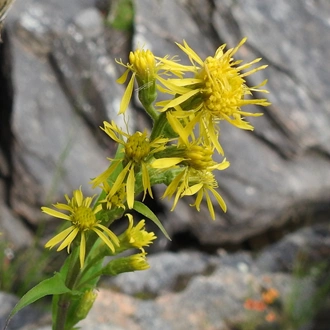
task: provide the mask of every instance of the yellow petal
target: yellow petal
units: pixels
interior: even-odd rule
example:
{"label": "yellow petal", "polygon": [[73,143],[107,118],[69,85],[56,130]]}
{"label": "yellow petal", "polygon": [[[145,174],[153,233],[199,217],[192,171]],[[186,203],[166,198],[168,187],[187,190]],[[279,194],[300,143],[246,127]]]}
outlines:
{"label": "yellow petal", "polygon": [[121,84],[125,83],[125,82],[127,78],[128,74],[130,71],[128,68],[123,74],[123,75],[116,80],[117,83]]}
{"label": "yellow petal", "polygon": [[85,233],[83,232],[82,231],[81,236],[80,249],[79,256],[81,268],[83,268],[84,264],[86,249],[86,242]]}
{"label": "yellow petal", "polygon": [[203,187],[203,183],[200,183],[196,184],[190,187],[184,191],[183,195],[188,195],[190,196],[195,194]]}
{"label": "yellow petal", "polygon": [[114,246],[110,240],[105,234],[104,236],[104,233],[96,228],[93,229],[93,230],[102,240],[110,249],[114,254],[115,250]]}
{"label": "yellow petal", "polygon": [[131,163],[129,162],[126,166],[120,173],[116,179],[116,180],[113,184],[111,189],[109,193],[110,196],[112,196],[118,191],[121,189],[121,186],[127,174],[127,173],[130,169]]}
{"label": "yellow petal", "polygon": [[[173,95],[176,94],[182,94],[186,93],[190,91],[190,89],[185,87],[184,82],[182,82],[182,79],[167,79],[167,80],[160,77],[156,78],[168,89],[168,91],[164,89],[160,86],[158,88],[162,91],[163,89],[165,93],[168,93]],[[187,86],[191,84],[188,83],[191,81],[187,81]],[[199,80],[199,83],[201,83],[201,80]],[[180,81],[181,83],[178,82]]]}
{"label": "yellow petal", "polygon": [[178,157],[173,157],[171,158],[163,158],[157,159],[151,163],[151,167],[154,168],[162,169],[166,168],[170,168],[176,165],[185,160],[184,158]]}
{"label": "yellow petal", "polygon": [[70,226],[70,227],[61,232],[48,241],[45,245],[45,248],[51,248],[53,247],[65,239],[65,237],[67,237],[74,228],[74,226]]}
{"label": "yellow petal", "polygon": [[62,243],[58,248],[57,251],[61,251],[62,250],[66,247],[68,248],[68,253],[70,245],[77,235],[79,231],[79,229],[75,227],[73,227],[73,229],[70,234],[66,237]]}
{"label": "yellow petal", "polygon": [[126,110],[127,109],[131,99],[133,91],[135,77],[135,73],[133,73],[131,78],[124,93],[120,106],[119,114],[123,114]]}
{"label": "yellow petal", "polygon": [[101,224],[98,224],[97,227],[102,229],[110,238],[113,242],[114,243],[118,246],[119,246],[119,240],[117,236],[108,228]]}
{"label": "yellow petal", "polygon": [[61,203],[57,203],[52,205],[58,209],[63,210],[65,210],[71,212],[73,211],[72,207],[69,205]]}
{"label": "yellow petal", "polygon": [[195,78],[186,78],[182,79],[169,79],[166,81],[177,86],[187,86],[197,84],[199,84],[203,82],[201,79]]}
{"label": "yellow petal", "polygon": [[144,162],[140,165],[142,165],[142,181],[144,192],[143,200],[145,198],[146,194],[147,190],[151,198],[153,198],[152,193],[150,182],[150,179],[148,169],[145,163]]}
{"label": "yellow petal", "polygon": [[181,104],[187,100],[191,97],[199,93],[200,92],[199,89],[195,89],[188,92],[172,100],[162,109],[161,110],[162,112],[165,111],[170,108],[173,108]]}
{"label": "yellow petal", "polygon": [[176,43],[176,44],[181,50],[187,54],[191,61],[192,59],[200,65],[203,66],[204,62],[202,60],[193,49],[189,47],[189,46],[184,39],[183,42],[184,46],[180,45],[182,44]]}
{"label": "yellow petal", "polygon": [[81,186],[79,190],[75,190],[73,193],[73,195],[77,203],[77,206],[81,206],[83,201],[83,194],[81,190]]}
{"label": "yellow petal", "polygon": [[134,204],[135,190],[135,181],[134,166],[132,166],[129,172],[127,180],[127,203],[129,208],[132,209]]}
{"label": "yellow petal", "polygon": [[205,195],[209,212],[211,216],[212,220],[215,220],[215,214],[213,206],[213,204],[209,195],[207,191],[205,191]]}
{"label": "yellow petal", "polygon": [[71,219],[69,215],[64,214],[60,212],[47,207],[42,207],[42,212],[43,212],[52,216],[58,218],[66,220],[71,221]]}
{"label": "yellow petal", "polygon": [[216,199],[218,203],[224,212],[228,211],[227,210],[227,207],[225,202],[221,196],[215,189],[211,188],[208,190],[210,190]]}

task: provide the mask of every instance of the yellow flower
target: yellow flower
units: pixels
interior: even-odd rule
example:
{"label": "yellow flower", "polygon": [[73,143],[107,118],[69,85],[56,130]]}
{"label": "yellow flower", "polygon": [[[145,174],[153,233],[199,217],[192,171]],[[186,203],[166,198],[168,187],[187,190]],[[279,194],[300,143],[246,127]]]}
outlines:
{"label": "yellow flower", "polygon": [[222,209],[226,212],[226,205],[222,198],[215,189],[218,185],[212,173],[215,170],[224,170],[229,166],[229,162],[225,159],[219,163],[215,162],[212,157],[215,147],[204,143],[202,138],[196,139],[189,129],[184,128],[179,120],[168,113],[167,116],[169,122],[174,130],[179,136],[177,150],[172,151],[176,157],[161,158],[154,160],[150,166],[161,169],[167,169],[175,167],[182,168],[173,179],[163,194],[162,198],[175,196],[172,210],[174,209],[179,199],[184,196],[197,194],[196,201],[192,206],[195,206],[198,211],[200,210],[200,203],[205,195],[211,218],[216,219],[212,203],[208,191],[210,191],[213,195]]}
{"label": "yellow flower", "polygon": [[214,161],[212,157],[214,153],[214,146],[205,143],[203,137],[196,138],[190,124],[183,126],[182,122],[171,113],[173,112],[167,112],[166,116],[168,121],[172,128],[178,135],[177,150],[170,149],[172,154],[176,157],[160,158],[152,162],[152,167],[157,168],[169,168],[179,164],[190,167],[197,170],[207,170],[212,171],[219,168],[222,169],[223,166]]}
{"label": "yellow flower", "polygon": [[[214,177],[213,172],[206,170],[196,170],[190,167],[186,167],[182,169],[182,170],[171,182],[166,189],[162,197],[163,198],[170,198],[175,194],[173,205],[171,211],[173,211],[177,204],[179,199],[185,196],[197,194],[195,203],[190,206],[195,206],[198,211],[200,211],[200,205],[203,198],[205,196],[207,203],[208,208],[212,219],[215,220],[215,215],[211,199],[209,193],[210,191],[224,212],[227,210],[226,205],[223,199],[219,193],[215,190],[218,186],[218,184]],[[220,170],[226,169],[229,165],[228,161],[224,160],[222,163],[218,164],[217,169]]]}
{"label": "yellow flower", "polygon": [[108,209],[120,208],[124,209],[126,208],[124,204],[126,200],[126,185],[122,184],[117,191],[113,191],[112,192],[111,187],[107,181],[103,181],[101,186],[102,190],[106,193],[106,197],[102,200],[99,201],[99,203],[104,205]]}
{"label": "yellow flower", "polygon": [[194,204],[191,204],[191,206],[195,206],[198,211],[200,211],[200,205],[204,196],[207,203],[208,209],[212,219],[215,220],[215,214],[213,204],[209,192],[211,193],[223,211],[226,212],[227,208],[225,202],[219,193],[214,189],[218,188],[218,184],[212,172],[206,171],[195,171],[195,173],[191,173],[189,179],[190,183],[188,188],[182,192],[182,196],[194,195],[197,194],[196,199]]}
{"label": "yellow flower", "polygon": [[184,68],[182,65],[178,64],[173,60],[168,62],[170,66],[167,65],[166,56],[161,62],[161,58],[155,57],[150,50],[138,49],[129,53],[129,63],[125,64],[121,61],[117,61],[117,63],[127,68],[123,75],[116,81],[122,85],[127,79],[129,73],[132,72],[131,78],[124,93],[120,107],[119,114],[125,113],[131,99],[133,91],[135,78],[136,79],[139,87],[139,91],[148,90],[147,93],[141,93],[143,98],[146,98],[146,103],[151,104],[155,99],[157,95],[156,92],[156,80],[160,81],[167,86],[166,80],[160,77],[164,75],[174,74],[178,77],[183,77],[180,69]]}
{"label": "yellow flower", "polygon": [[79,254],[81,269],[84,265],[86,249],[86,235],[91,231],[95,232],[110,249],[114,252],[115,250],[115,245],[119,247],[119,241],[116,235],[96,219],[96,214],[103,208],[99,204],[95,209],[91,208],[91,204],[93,200],[93,197],[88,197],[84,198],[81,188],[78,190],[73,191],[73,196],[71,199],[66,195],[65,195],[68,204],[58,203],[53,206],[59,210],[69,212],[69,215],[56,210],[46,207],[41,208],[43,212],[57,218],[63,219],[71,222],[71,226],[60,233],[48,241],[45,245],[46,248],[52,248],[56,245],[62,242],[56,251],[60,251],[66,248],[69,253],[70,251],[70,246],[77,236],[80,235],[80,249]]}
{"label": "yellow flower", "polygon": [[119,236],[120,244],[120,249],[126,250],[131,248],[135,248],[139,249],[143,252],[145,252],[144,247],[148,246],[157,238],[153,232],[147,232],[145,229],[145,220],[141,220],[136,226],[134,226],[133,217],[131,214],[126,214],[129,220],[129,225],[127,229],[124,233]]}
{"label": "yellow flower", "polygon": [[[260,116],[262,113],[253,113],[242,111],[240,107],[251,104],[262,106],[268,106],[270,103],[265,99],[252,99],[252,92],[258,92],[269,93],[264,89],[259,88],[265,84],[266,80],[262,82],[259,86],[248,87],[244,78],[258,71],[265,69],[268,65],[263,65],[253,69],[249,68],[262,59],[259,58],[245,64],[241,64],[242,60],[234,61],[233,57],[238,50],[245,42],[245,37],[237,46],[224,52],[225,45],[220,46],[213,57],[207,57],[204,62],[188,45],[184,40],[183,45],[178,44],[181,50],[187,54],[192,64],[187,70],[194,74],[194,78],[174,79],[169,79],[167,84],[173,86],[167,91],[176,97],[172,100],[168,100],[156,103],[163,108],[159,111],[165,111],[171,108],[175,109],[174,115],[181,117],[194,115],[193,121],[199,124],[200,128],[200,134],[206,138],[210,139],[220,153],[222,153],[222,149],[218,141],[218,134],[216,124],[219,120],[225,120],[242,129],[253,130],[253,126],[244,120],[244,116]],[[245,98],[248,94],[249,98]]]}
{"label": "yellow flower", "polygon": [[112,161],[108,169],[96,178],[92,180],[93,187],[95,187],[106,181],[117,167],[119,163],[123,163],[123,169],[118,176],[110,189],[109,194],[114,195],[121,187],[124,182],[126,185],[127,203],[129,208],[133,208],[135,193],[136,172],[142,171],[142,183],[145,197],[147,192],[152,197],[152,193],[148,169],[150,160],[154,154],[164,149],[168,139],[159,137],[150,142],[146,131],[142,132],[137,131],[133,135],[123,132],[113,121],[110,123],[104,121],[104,128],[102,128],[109,137],[123,146],[123,158],[114,160],[108,159]]}

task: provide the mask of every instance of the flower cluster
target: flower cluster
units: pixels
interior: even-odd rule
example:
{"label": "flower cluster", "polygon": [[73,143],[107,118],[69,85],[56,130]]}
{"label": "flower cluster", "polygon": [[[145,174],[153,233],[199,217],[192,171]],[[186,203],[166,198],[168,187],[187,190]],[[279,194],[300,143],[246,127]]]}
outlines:
{"label": "flower cluster", "polygon": [[[216,190],[218,183],[214,174],[214,170],[224,170],[230,165],[225,157],[219,164],[212,159],[215,152],[224,158],[224,152],[220,142],[220,121],[225,120],[241,129],[252,130],[253,126],[244,119],[248,116],[258,116],[262,114],[243,111],[242,107],[246,105],[268,106],[270,104],[265,98],[253,98],[253,92],[268,93],[263,87],[266,81],[256,86],[248,87],[244,78],[266,68],[266,64],[252,68],[260,59],[243,64],[241,60],[234,60],[233,57],[245,42],[245,37],[236,47],[225,51],[225,44],[218,48],[214,56],[210,56],[203,60],[189,46],[185,41],[177,46],[190,58],[191,65],[181,65],[177,58],[155,57],[150,50],[139,49],[130,53],[129,61],[126,65],[119,61],[127,69],[118,82],[123,83],[131,72],[132,74],[120,107],[120,113],[125,113],[132,95],[135,79],[138,86],[140,100],[146,111],[153,118],[154,124],[149,138],[145,132],[130,135],[121,131],[112,124],[104,123],[104,130],[111,138],[124,146],[124,156],[120,159],[125,165],[124,170],[117,179],[114,186],[124,178],[126,184],[128,207],[132,207],[135,192],[138,185],[135,181],[135,172],[141,168],[144,196],[148,193],[152,197],[151,186],[152,181],[151,174],[155,178],[159,178],[158,172],[152,170],[161,170],[167,189],[162,197],[174,197],[173,210],[179,199],[185,196],[197,196],[192,206],[200,210],[201,201],[205,198],[212,219],[215,219],[214,201],[226,212],[226,206],[224,200]],[[152,103],[156,100],[155,88],[169,96],[168,100]],[[93,180],[95,186],[107,177],[115,165],[111,165],[105,173]],[[125,142],[109,132],[109,127],[127,138]]]}
{"label": "flower cluster", "polygon": [[[98,196],[85,197],[81,188],[73,191],[72,197],[65,195],[66,203],[57,203],[50,207],[42,207],[42,212],[65,221],[61,231],[45,244],[46,249],[57,246],[57,252],[66,249],[69,255],[60,271],[31,290],[26,300],[33,301],[42,294],[53,294],[53,329],[70,329],[87,315],[96,298],[95,288],[101,276],[115,276],[121,273],[149,269],[146,250],[156,238],[155,233],[147,231],[145,219],[134,220],[133,216],[141,215],[155,223],[165,236],[169,237],[161,222],[145,203],[146,197],[154,198],[152,187],[158,183],[167,186],[161,198],[173,199],[172,211],[183,197],[192,200],[191,206],[200,212],[202,203],[205,199],[211,219],[216,219],[216,209],[228,210],[226,204],[218,190],[219,186],[218,179],[220,171],[227,169],[230,164],[220,143],[220,122],[226,121],[240,129],[252,131],[253,127],[245,117],[262,115],[241,110],[245,105],[269,106],[267,99],[253,97],[253,93],[268,93],[263,87],[266,81],[256,86],[248,87],[245,77],[264,69],[266,65],[254,66],[260,59],[243,64],[240,60],[233,59],[246,40],[244,39],[234,48],[225,51],[225,44],[218,48],[214,55],[203,59],[185,42],[177,45],[190,60],[190,65],[182,65],[178,57],[157,57],[150,50],[138,49],[130,53],[128,63],[117,62],[127,69],[117,81],[122,84],[128,81],[119,109],[119,114],[125,116],[136,85],[139,99],[145,111],[153,122],[152,128],[133,132],[119,126],[113,121],[104,121],[102,130],[119,147],[105,170],[91,179],[91,189],[101,189]],[[267,311],[277,298],[278,292],[270,289],[262,293],[262,300],[246,300],[245,308],[256,311]],[[119,234],[109,229],[115,221],[128,219],[128,226]],[[266,316],[266,321],[273,322],[277,316],[271,309]],[[161,100],[157,99],[159,91],[163,94]]]}
{"label": "flower cluster", "polygon": [[[102,129],[110,139],[118,144],[118,149],[114,158],[109,158],[109,167],[90,181],[93,188],[101,188],[102,192],[93,205],[93,197],[84,198],[81,189],[74,191],[71,199],[66,195],[67,204],[58,203],[53,206],[58,210],[42,207],[43,212],[55,217],[69,221],[71,225],[45,244],[51,248],[59,243],[58,252],[66,247],[69,253],[74,240],[79,246],[80,265],[82,269],[90,248],[86,240],[95,234],[107,246],[110,256],[130,248],[138,248],[145,257],[144,247],[149,245],[155,239],[155,235],[144,230],[144,219],[134,226],[133,215],[127,214],[129,221],[128,229],[121,235],[117,236],[108,227],[113,221],[122,217],[125,212],[134,209],[153,220],[165,232],[156,216],[145,206],[141,207],[135,198],[142,192],[142,202],[148,194],[153,199],[152,185],[161,183],[167,186],[162,198],[174,198],[172,211],[180,199],[188,196],[195,199],[191,205],[200,211],[202,201],[205,199],[211,218],[215,219],[215,207],[220,207],[225,213],[226,209],[225,201],[217,190],[218,186],[216,171],[225,170],[229,165],[220,142],[220,122],[224,120],[241,129],[252,130],[253,126],[244,118],[250,116],[258,116],[262,114],[243,111],[242,107],[248,105],[268,106],[269,102],[263,98],[253,98],[253,92],[268,93],[262,87],[266,81],[257,86],[249,87],[244,78],[262,69],[267,65],[253,67],[260,59],[243,64],[241,60],[234,60],[234,56],[247,39],[243,39],[236,47],[225,51],[225,44],[218,48],[214,56],[210,56],[203,60],[189,46],[185,41],[178,46],[190,60],[191,65],[180,64],[178,57],[156,57],[150,50],[138,49],[130,53],[128,63],[117,62],[127,69],[117,82],[124,83],[131,76],[121,102],[119,114],[125,115],[136,84],[139,98],[146,112],[154,121],[150,132],[146,130],[133,132],[121,128],[113,121],[104,123]],[[157,102],[157,95],[159,91],[166,95],[165,100]]]}

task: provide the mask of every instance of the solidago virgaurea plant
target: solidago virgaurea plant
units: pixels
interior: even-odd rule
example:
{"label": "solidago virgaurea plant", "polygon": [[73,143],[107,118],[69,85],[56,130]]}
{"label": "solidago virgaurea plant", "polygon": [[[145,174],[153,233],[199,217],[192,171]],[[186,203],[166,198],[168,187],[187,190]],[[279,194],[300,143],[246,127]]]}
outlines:
{"label": "solidago virgaurea plant", "polygon": [[[224,170],[230,166],[222,146],[219,125],[224,120],[240,129],[253,130],[253,126],[247,121],[246,117],[262,115],[248,112],[243,109],[245,105],[268,106],[269,102],[263,98],[253,98],[254,92],[267,93],[263,87],[267,81],[262,82],[257,86],[248,86],[245,77],[264,69],[266,65],[258,66],[259,59],[246,63],[233,58],[245,41],[245,37],[235,48],[225,50],[225,45],[220,46],[214,55],[203,60],[185,41],[177,45],[190,60],[191,65],[181,65],[178,57],[156,57],[150,50],[138,49],[130,53],[128,63],[116,62],[127,69],[117,82],[122,84],[128,81],[118,113],[124,116],[135,89],[143,107],[153,122],[151,130],[130,132],[126,127],[119,127],[114,121],[104,122],[101,128],[108,137],[119,145],[113,158],[108,158],[110,166],[90,181],[92,188],[100,188],[102,193],[84,197],[82,186],[65,196],[66,203],[57,203],[50,207],[42,207],[42,212],[64,221],[66,225],[47,242],[46,247],[68,255],[61,269],[50,278],[45,280],[29,291],[14,308],[10,317],[29,304],[46,295],[53,295],[53,330],[71,330],[81,320],[86,317],[96,298],[98,282],[101,276],[115,276],[121,273],[149,269],[146,249],[156,238],[155,233],[145,230],[145,221],[152,220],[168,239],[168,235],[157,217],[144,203],[146,195],[153,199],[152,186],[164,183],[167,187],[162,197],[173,199],[173,210],[180,199],[188,197],[195,202],[190,205],[199,211],[202,201],[206,202],[211,219],[215,219],[215,208],[220,208],[226,213],[226,203],[217,189],[219,185],[214,172]],[[111,225],[116,221],[127,222],[127,229],[117,236],[111,229]],[[165,101],[156,101],[159,92],[169,95]],[[145,219],[136,222],[132,214],[141,214]],[[220,154],[221,162],[214,160],[214,153]],[[141,202],[136,196],[141,196]]]}

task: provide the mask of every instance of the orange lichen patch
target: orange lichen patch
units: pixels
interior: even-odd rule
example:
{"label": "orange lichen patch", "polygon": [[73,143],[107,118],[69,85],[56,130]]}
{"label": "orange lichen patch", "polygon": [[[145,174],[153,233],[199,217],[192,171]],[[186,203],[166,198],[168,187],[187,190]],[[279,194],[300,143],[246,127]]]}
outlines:
{"label": "orange lichen patch", "polygon": [[275,289],[274,288],[270,288],[262,293],[262,299],[265,303],[269,305],[273,303],[279,296],[279,292]]}
{"label": "orange lichen patch", "polygon": [[251,310],[260,311],[260,312],[265,310],[267,306],[266,305],[264,301],[251,299],[252,298],[249,298],[245,300],[244,304],[244,308],[248,310]]}
{"label": "orange lichen patch", "polygon": [[265,320],[268,322],[272,323],[272,322],[276,321],[277,317],[277,315],[273,312],[272,311],[266,314],[268,315],[265,316]]}

